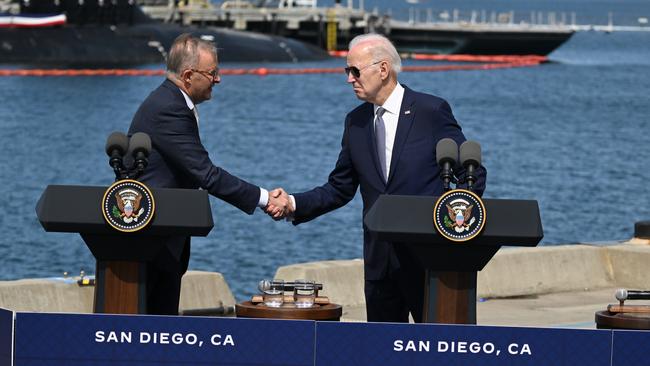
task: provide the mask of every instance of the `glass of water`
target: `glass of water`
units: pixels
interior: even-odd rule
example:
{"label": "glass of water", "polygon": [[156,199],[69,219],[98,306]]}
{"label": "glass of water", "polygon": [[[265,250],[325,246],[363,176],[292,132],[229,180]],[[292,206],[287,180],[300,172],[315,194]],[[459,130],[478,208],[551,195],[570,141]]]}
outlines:
{"label": "glass of water", "polygon": [[309,308],[313,306],[315,301],[315,284],[313,280],[298,279],[294,281],[294,303],[297,308]]}
{"label": "glass of water", "polygon": [[271,280],[264,280],[260,281],[259,285],[259,289],[262,293],[263,301],[266,306],[273,307],[281,307],[284,301],[284,280],[280,279],[273,279]]}

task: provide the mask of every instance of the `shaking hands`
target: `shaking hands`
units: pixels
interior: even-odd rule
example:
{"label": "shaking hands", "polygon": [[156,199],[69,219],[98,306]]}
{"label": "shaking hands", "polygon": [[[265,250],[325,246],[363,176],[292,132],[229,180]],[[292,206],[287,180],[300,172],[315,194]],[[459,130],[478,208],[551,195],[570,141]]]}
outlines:
{"label": "shaking hands", "polygon": [[277,188],[269,192],[269,197],[267,205],[264,210],[267,214],[275,220],[280,220],[292,216],[295,210],[291,199],[285,190],[281,188]]}

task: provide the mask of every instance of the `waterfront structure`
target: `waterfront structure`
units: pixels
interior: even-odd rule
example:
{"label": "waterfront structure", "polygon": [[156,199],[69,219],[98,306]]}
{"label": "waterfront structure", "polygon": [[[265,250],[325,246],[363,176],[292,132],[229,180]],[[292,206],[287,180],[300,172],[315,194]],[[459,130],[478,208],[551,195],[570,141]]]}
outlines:
{"label": "waterfront structure", "polygon": [[141,0],[145,12],[156,19],[190,25],[211,25],[238,30],[245,30],[297,39],[332,51],[345,50],[349,41],[357,35],[372,32],[380,33],[390,38],[400,53],[457,54],[516,54],[525,55],[529,54],[546,55],[568,40],[575,31],[566,23],[567,19],[554,21],[550,24],[530,23],[515,23],[513,13],[498,14],[492,21],[474,14],[466,21],[447,15],[448,21],[433,21],[432,15],[428,14],[427,21],[419,21],[419,16],[414,16],[407,21],[398,20],[378,11],[368,12],[361,6],[355,8],[351,0],[346,7],[338,2],[333,7],[319,7],[316,0],[304,0],[264,1],[255,3],[247,1],[223,1],[219,7],[201,0],[180,2],[173,0]]}
{"label": "waterfront structure", "polygon": [[[483,325],[582,328],[595,328],[594,312],[605,309],[607,304],[617,302],[614,296],[616,289],[621,287],[645,289],[650,277],[646,269],[650,254],[650,239],[635,238],[627,242],[608,245],[580,245],[576,244],[527,248],[505,248],[499,251],[488,265],[478,274],[477,301],[477,323]],[[93,287],[78,284],[79,277],[68,276],[64,278],[28,279],[13,281],[0,281],[0,307],[16,311],[78,313],[91,313],[93,309]],[[363,262],[359,259],[292,264],[278,268],[274,277],[283,278],[309,278],[323,284],[323,290],[319,294],[344,307],[341,321],[362,322],[366,320],[363,290]],[[183,278],[180,306],[180,315],[234,315],[235,299],[225,277],[218,273],[190,271]]]}

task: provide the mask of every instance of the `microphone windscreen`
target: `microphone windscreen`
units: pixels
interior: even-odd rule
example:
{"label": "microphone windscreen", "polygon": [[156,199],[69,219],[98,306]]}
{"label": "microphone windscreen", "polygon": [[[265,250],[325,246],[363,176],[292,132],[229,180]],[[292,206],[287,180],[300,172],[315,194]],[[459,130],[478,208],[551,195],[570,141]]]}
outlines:
{"label": "microphone windscreen", "polygon": [[628,296],[628,293],[626,289],[621,289],[623,288],[616,290],[615,296],[617,300],[622,301],[626,300]]}
{"label": "microphone windscreen", "polygon": [[148,134],[141,132],[137,132],[131,136],[129,144],[130,155],[134,155],[139,152],[141,152],[148,157],[151,150],[151,140]]}
{"label": "microphone windscreen", "polygon": [[460,149],[460,157],[461,165],[465,166],[467,164],[473,164],[478,166],[481,165],[481,147],[477,142],[468,140],[461,144]]}
{"label": "microphone windscreen", "polygon": [[458,159],[458,145],[453,139],[449,138],[443,138],[437,143],[436,148],[436,157],[439,166],[448,161],[453,167]]}
{"label": "microphone windscreen", "polygon": [[111,156],[114,150],[118,150],[119,154],[123,155],[127,152],[129,145],[129,139],[124,133],[116,131],[110,134],[106,141],[105,150],[108,156]]}

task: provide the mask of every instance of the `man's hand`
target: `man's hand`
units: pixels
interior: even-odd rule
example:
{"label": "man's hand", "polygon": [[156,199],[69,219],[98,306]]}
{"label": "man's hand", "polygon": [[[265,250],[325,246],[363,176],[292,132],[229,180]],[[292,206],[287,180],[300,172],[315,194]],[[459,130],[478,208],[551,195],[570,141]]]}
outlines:
{"label": "man's hand", "polygon": [[289,196],[283,188],[277,188],[269,192],[269,200],[265,210],[266,213],[275,220],[279,220],[285,218],[293,213],[295,209],[292,205]]}

